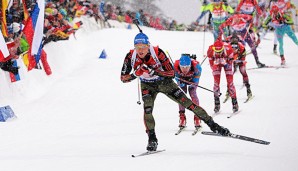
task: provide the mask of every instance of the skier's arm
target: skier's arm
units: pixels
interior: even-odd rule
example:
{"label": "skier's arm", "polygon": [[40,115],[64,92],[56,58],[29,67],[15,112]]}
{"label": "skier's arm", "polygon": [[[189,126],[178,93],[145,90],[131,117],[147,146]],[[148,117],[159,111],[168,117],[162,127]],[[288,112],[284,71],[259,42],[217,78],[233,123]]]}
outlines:
{"label": "skier's arm", "polygon": [[263,28],[267,28],[269,23],[270,23],[272,19],[270,13],[265,19],[265,20],[262,25]]}
{"label": "skier's arm", "polygon": [[233,14],[235,12],[233,8],[232,7],[228,5],[227,7],[226,5],[226,9],[229,14]]}
{"label": "skier's arm", "polygon": [[154,74],[159,76],[173,78],[175,77],[175,74],[173,66],[170,61],[169,59],[163,51],[159,47],[158,52],[157,56],[160,61],[163,69],[163,71],[159,69],[156,69],[154,72]]}
{"label": "skier's arm", "polygon": [[262,15],[262,11],[259,5],[258,6],[258,2],[255,0],[254,1],[254,6],[256,7],[256,11],[259,16]]}
{"label": "skier's arm", "polygon": [[209,60],[209,63],[212,70],[213,68],[214,62],[213,51],[212,49],[212,45],[211,45],[208,50],[207,52],[207,56]]}
{"label": "skier's arm", "polygon": [[197,85],[199,84],[200,76],[201,76],[202,68],[200,64],[198,64],[200,63],[196,64],[195,68],[196,67],[193,79],[192,80],[193,83]]}
{"label": "skier's arm", "polygon": [[195,20],[199,23],[200,20],[209,12],[212,7],[212,4],[210,3],[207,5],[202,5],[201,8],[201,13],[197,20]]}
{"label": "skier's arm", "polygon": [[243,0],[241,0],[237,7],[235,11],[238,13],[240,12],[240,9],[243,4]]}
{"label": "skier's arm", "polygon": [[126,56],[124,60],[124,61],[121,72],[121,80],[124,84],[125,83],[129,82],[135,79],[137,77],[132,73],[131,75],[130,72],[132,71],[131,60],[132,54],[129,52]]}

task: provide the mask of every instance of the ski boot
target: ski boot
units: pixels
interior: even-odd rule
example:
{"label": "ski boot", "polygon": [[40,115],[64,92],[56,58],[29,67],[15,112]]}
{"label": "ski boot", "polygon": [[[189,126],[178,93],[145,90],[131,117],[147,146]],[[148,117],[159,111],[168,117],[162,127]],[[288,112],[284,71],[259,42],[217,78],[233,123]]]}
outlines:
{"label": "ski boot", "polygon": [[281,65],[284,66],[286,62],[285,59],[284,55],[280,55],[281,59]]}
{"label": "ski boot", "polygon": [[257,60],[257,64],[258,68],[262,68],[266,66],[266,65],[258,61]]}
{"label": "ski boot", "polygon": [[277,54],[277,44],[274,44],[273,51],[274,54]]}
{"label": "ski boot", "polygon": [[186,126],[186,119],[185,112],[183,111],[179,111],[179,119],[180,117],[179,123],[179,127],[182,128]]}
{"label": "ski boot", "polygon": [[200,122],[200,120],[198,116],[194,115],[194,122],[195,128],[200,128],[201,127]]}
{"label": "ski boot", "polygon": [[214,112],[217,113],[219,112],[220,108],[220,102],[219,97],[215,97],[215,103]]}
{"label": "ski boot", "polygon": [[149,130],[148,133],[149,138],[147,148],[146,147],[147,151],[156,151],[158,145],[158,141],[156,137],[155,131],[153,130]]}
{"label": "ski boot", "polygon": [[219,134],[223,136],[227,136],[231,133],[230,132],[228,129],[221,126],[214,122],[215,121],[211,118],[207,121],[204,122],[209,126],[212,131]]}
{"label": "ski boot", "polygon": [[247,82],[249,81],[245,82],[244,83],[245,87],[246,85],[247,91],[247,97],[250,98],[252,97],[252,93],[250,88],[250,84]]}
{"label": "ski boot", "polygon": [[247,88],[247,97],[250,98],[252,97],[252,93],[250,88]]}
{"label": "ski boot", "polygon": [[238,105],[237,100],[236,98],[232,98],[233,112],[234,113],[238,111],[239,109]]}

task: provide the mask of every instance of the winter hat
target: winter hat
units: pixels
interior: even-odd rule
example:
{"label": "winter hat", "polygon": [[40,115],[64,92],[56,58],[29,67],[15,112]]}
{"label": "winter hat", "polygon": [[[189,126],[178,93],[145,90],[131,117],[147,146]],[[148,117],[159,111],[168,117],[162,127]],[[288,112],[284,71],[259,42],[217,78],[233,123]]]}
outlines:
{"label": "winter hat", "polygon": [[180,60],[179,65],[182,66],[190,66],[191,64],[191,60],[189,56],[190,55],[184,54],[182,54],[180,59],[179,62]]}
{"label": "winter hat", "polygon": [[22,26],[18,23],[14,22],[12,23],[13,33],[16,33],[20,31]]}
{"label": "winter hat", "polygon": [[139,44],[149,44],[149,40],[148,36],[141,32],[142,33],[139,33],[135,36],[134,41],[134,45]]}

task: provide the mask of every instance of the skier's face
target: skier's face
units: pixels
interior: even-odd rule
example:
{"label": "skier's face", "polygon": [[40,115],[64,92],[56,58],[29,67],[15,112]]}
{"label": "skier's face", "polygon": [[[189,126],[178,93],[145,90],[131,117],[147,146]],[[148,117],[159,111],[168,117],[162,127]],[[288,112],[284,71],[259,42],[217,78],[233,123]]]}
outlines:
{"label": "skier's face", "polygon": [[187,74],[188,73],[190,69],[190,65],[186,65],[188,66],[180,66],[180,68],[183,74]]}
{"label": "skier's face", "polygon": [[238,45],[239,44],[231,44],[232,47],[234,52],[237,52],[239,48]]}
{"label": "skier's face", "polygon": [[135,47],[137,53],[140,58],[144,58],[149,51],[149,45],[145,44],[136,44]]}
{"label": "skier's face", "polygon": [[236,18],[233,18],[233,23],[239,23],[240,21],[241,20],[237,17],[234,17]]}

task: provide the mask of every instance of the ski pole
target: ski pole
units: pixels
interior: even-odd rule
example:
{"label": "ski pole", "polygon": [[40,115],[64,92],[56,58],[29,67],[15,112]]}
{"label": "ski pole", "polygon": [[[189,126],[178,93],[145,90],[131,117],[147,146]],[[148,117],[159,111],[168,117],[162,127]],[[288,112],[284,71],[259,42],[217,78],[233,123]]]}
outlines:
{"label": "ski pole", "polygon": [[[203,64],[207,57],[207,55],[204,55],[205,47],[205,34],[206,28],[204,28],[203,33],[204,31],[203,36],[203,57],[205,57],[202,62],[201,65]],[[206,22],[206,17],[204,17],[204,26]],[[205,5],[204,9],[206,7]]]}
{"label": "ski pole", "polygon": [[251,26],[252,26],[252,23],[250,23],[249,27],[248,27],[246,32],[244,36],[243,35],[243,40],[245,40],[247,35],[249,31]]}
{"label": "ski pole", "polygon": [[133,19],[133,23],[136,25],[140,32],[141,34],[142,32],[142,31],[139,26],[138,23],[138,19]]}
{"label": "ski pole", "polygon": [[141,104],[140,97],[140,83],[139,76],[137,82],[138,80],[138,99],[137,104],[140,105]]}
{"label": "ski pole", "polygon": [[[207,57],[207,55],[204,55],[205,47],[205,36],[207,27],[206,26],[206,15],[204,18],[204,26],[203,33],[204,31],[203,36],[203,56],[204,58],[202,62],[201,61],[201,66],[203,64]],[[204,12],[207,5],[205,3],[203,10]],[[207,22],[207,26],[208,24],[210,15],[209,13],[208,21]]]}
{"label": "ski pole", "polygon": [[[137,104],[141,105],[140,96],[140,80],[138,76],[138,99]],[[140,32],[141,34],[142,32],[142,31],[139,26],[138,24],[138,20],[137,19],[133,19],[133,23],[136,25]]]}
{"label": "ski pole", "polygon": [[[197,86],[198,87],[211,92],[215,93],[217,93],[213,91],[204,87],[198,85],[192,82],[185,80],[181,78],[175,77],[176,78],[181,81],[185,83],[186,83]],[[223,93],[219,93],[219,96],[223,95],[221,94]]]}
{"label": "ski pole", "polygon": [[202,65],[207,58],[207,55],[204,55],[205,58],[203,60],[201,64]]}
{"label": "ski pole", "polygon": [[172,59],[168,51],[165,52],[167,53],[172,64],[174,66],[173,60]]}

